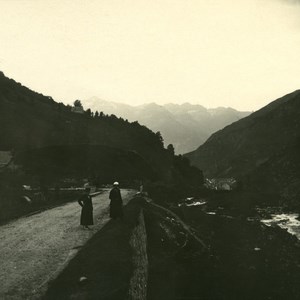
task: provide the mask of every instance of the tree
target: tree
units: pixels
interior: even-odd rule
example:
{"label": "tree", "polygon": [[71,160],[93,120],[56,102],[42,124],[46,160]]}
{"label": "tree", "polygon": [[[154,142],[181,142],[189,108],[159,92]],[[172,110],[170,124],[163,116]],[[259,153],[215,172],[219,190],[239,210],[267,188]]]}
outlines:
{"label": "tree", "polygon": [[163,141],[164,141],[162,136],[160,132],[160,131],[156,132],[155,134],[159,141],[162,146],[163,146]]}
{"label": "tree", "polygon": [[167,147],[167,149],[170,153],[170,155],[171,153],[173,157],[175,154],[175,150],[173,144],[169,144]]}
{"label": "tree", "polygon": [[74,107],[81,107],[82,109],[83,106],[80,100],[75,100],[73,104],[74,104]]}
{"label": "tree", "polygon": [[91,109],[87,109],[85,112],[86,115],[90,117],[92,116],[92,114]]}
{"label": "tree", "polygon": [[99,112],[97,110],[94,115],[95,118],[98,118],[99,116]]}

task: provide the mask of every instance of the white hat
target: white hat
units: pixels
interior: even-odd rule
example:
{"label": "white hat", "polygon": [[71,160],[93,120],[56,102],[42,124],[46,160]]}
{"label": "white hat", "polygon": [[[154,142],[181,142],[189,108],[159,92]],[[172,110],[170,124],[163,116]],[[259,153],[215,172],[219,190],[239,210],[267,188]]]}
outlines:
{"label": "white hat", "polygon": [[114,185],[119,185],[119,182],[114,182],[113,185],[116,186]]}

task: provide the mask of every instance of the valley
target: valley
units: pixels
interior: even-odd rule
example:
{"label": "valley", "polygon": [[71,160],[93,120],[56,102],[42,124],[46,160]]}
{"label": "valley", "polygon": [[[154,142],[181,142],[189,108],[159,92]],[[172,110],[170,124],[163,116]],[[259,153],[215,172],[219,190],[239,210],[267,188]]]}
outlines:
{"label": "valley", "polygon": [[[2,225],[2,289],[0,295],[9,299],[123,299],[129,295],[140,295],[141,299],[263,299],[298,299],[300,295],[298,283],[300,276],[299,245],[299,195],[300,170],[299,149],[299,90],[274,101],[260,110],[251,114],[223,108],[206,110],[203,106],[189,104],[160,106],[154,103],[135,108],[103,101],[98,102],[100,112],[78,106],[71,107],[30,90],[0,73],[0,221]],[[86,184],[102,194],[95,197],[95,216],[97,223],[92,231],[80,231],[77,224],[79,207],[75,201],[82,192]],[[108,190],[116,179],[120,182],[125,204],[125,219],[119,223],[108,219]],[[178,156],[191,147],[198,149]],[[176,140],[180,136],[180,143],[166,146]]]}
{"label": "valley", "polygon": [[80,0],[0,0],[0,300],[300,300],[300,21],[300,0],[189,1],[177,0],[148,1],[116,0],[112,1]]}

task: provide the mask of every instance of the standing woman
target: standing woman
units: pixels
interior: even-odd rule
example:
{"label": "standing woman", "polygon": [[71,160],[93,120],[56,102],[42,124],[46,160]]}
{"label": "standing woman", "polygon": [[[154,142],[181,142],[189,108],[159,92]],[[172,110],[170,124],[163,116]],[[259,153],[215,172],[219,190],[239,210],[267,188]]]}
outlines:
{"label": "standing woman", "polygon": [[123,203],[119,187],[119,183],[118,182],[114,182],[112,190],[110,191],[109,198],[111,200],[110,203],[110,218],[117,219],[115,218],[119,218],[123,219]]}
{"label": "standing woman", "polygon": [[85,228],[89,229],[88,225],[93,225],[93,212],[92,197],[88,194],[90,194],[90,188],[86,186],[84,195],[81,196],[78,201],[79,205],[82,207],[80,221],[80,225],[81,225]]}

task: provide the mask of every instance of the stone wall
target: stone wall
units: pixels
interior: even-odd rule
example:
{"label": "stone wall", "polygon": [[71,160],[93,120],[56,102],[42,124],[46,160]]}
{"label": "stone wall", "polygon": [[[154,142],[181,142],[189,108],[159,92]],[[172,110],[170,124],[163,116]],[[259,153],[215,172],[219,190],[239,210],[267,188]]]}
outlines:
{"label": "stone wall", "polygon": [[143,210],[141,210],[139,214],[137,226],[133,230],[130,240],[130,244],[133,250],[133,255],[132,260],[134,269],[132,277],[130,281],[130,285],[128,295],[128,299],[133,300],[143,300],[147,299],[147,291],[148,269],[147,244],[147,238],[145,226]]}

